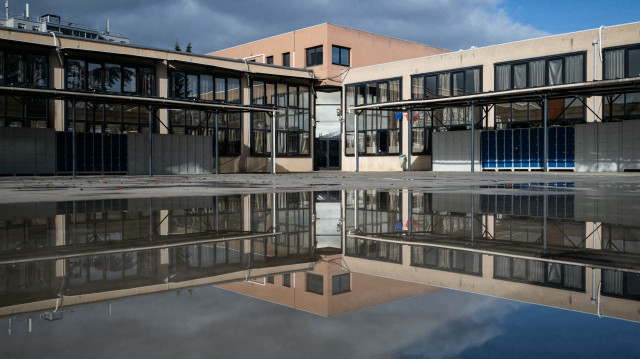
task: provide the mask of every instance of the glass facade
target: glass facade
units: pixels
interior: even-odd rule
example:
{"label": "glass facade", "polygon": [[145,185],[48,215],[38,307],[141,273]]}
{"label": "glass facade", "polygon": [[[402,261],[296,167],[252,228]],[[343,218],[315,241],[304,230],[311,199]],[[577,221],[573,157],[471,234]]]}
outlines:
{"label": "glass facade", "polygon": [[[630,46],[603,50],[604,56],[604,79],[607,80],[640,76],[640,45]],[[632,92],[632,93],[604,96],[603,100],[603,121],[616,121],[640,119],[640,92]]]}
{"label": "glass facade", "polygon": [[[308,86],[269,82],[260,80],[252,80],[251,87],[251,105],[272,105],[278,108],[276,120],[276,149],[278,156],[310,156],[310,110],[310,91]],[[272,149],[271,138],[271,115],[263,112],[252,112],[251,117],[252,134],[251,139],[251,155],[264,156],[270,155]]]}
{"label": "glass facade", "polygon": [[[0,51],[0,85],[7,86],[47,88],[49,80],[48,75],[48,55],[26,52]],[[50,127],[48,111],[49,104],[47,100],[36,98],[30,98],[18,96],[0,96],[0,127],[24,127],[41,128]]]}
{"label": "glass facade", "polygon": [[[400,153],[401,144],[402,114],[385,110],[366,110],[360,114],[357,131],[355,127],[355,115],[351,113],[346,113],[346,135],[345,152],[347,156],[354,155],[355,149],[355,136],[358,135],[359,155],[392,155]],[[345,102],[347,108],[356,105],[382,103],[399,101],[401,97],[401,78],[369,82],[346,86]]]}
{"label": "glass facade", "polygon": [[[586,64],[585,53],[571,53],[549,57],[519,60],[514,62],[495,64],[495,91],[501,91],[584,82],[586,78]],[[495,122],[497,128],[541,127],[543,119],[543,101],[522,101],[509,103],[495,104]],[[585,107],[582,101],[574,97],[553,99],[547,101],[547,117],[550,123],[562,125],[585,122]]]}

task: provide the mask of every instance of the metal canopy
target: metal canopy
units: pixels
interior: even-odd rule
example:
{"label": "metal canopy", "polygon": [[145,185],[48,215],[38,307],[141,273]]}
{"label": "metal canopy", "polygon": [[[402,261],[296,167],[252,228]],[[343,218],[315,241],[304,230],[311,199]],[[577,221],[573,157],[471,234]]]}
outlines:
{"label": "metal canopy", "polygon": [[71,91],[67,90],[31,88],[7,86],[0,86],[0,95],[21,96],[26,96],[62,100],[91,101],[96,101],[109,103],[128,104],[132,104],[156,108],[179,109],[194,109],[206,111],[210,111],[215,110],[229,112],[247,112],[251,111],[268,112],[272,112],[277,109],[273,106],[253,106],[216,102],[208,102],[197,100],[159,98],[112,94]]}
{"label": "metal canopy", "polygon": [[365,110],[405,110],[409,108],[413,110],[423,110],[451,106],[469,106],[472,102],[479,107],[499,103],[503,103],[515,101],[539,101],[545,95],[547,99],[562,98],[574,96],[602,96],[632,92],[640,92],[640,77],[595,81],[561,85],[557,85],[504,91],[480,93],[476,94],[441,98],[414,100],[406,100],[386,103],[359,105],[346,108],[349,112]]}

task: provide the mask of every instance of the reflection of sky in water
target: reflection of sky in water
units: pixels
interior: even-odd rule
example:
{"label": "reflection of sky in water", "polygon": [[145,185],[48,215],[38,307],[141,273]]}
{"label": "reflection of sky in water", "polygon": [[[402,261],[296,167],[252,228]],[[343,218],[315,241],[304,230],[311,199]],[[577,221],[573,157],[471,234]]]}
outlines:
{"label": "reflection of sky in water", "polygon": [[[26,322],[13,322],[13,336],[8,336],[5,329],[0,336],[0,357],[13,358],[64,357],[120,358],[124,357],[183,358],[239,357],[284,358],[387,358],[391,357],[416,358],[547,356],[609,357],[615,354],[628,358],[640,349],[637,336],[640,331],[640,324],[607,319],[571,312],[448,290],[442,290],[327,318],[209,287],[185,291],[125,299],[113,303],[112,316],[108,316],[107,303],[65,312],[62,321],[48,322],[34,317],[33,334],[26,334]],[[8,318],[1,320],[7,326]]]}

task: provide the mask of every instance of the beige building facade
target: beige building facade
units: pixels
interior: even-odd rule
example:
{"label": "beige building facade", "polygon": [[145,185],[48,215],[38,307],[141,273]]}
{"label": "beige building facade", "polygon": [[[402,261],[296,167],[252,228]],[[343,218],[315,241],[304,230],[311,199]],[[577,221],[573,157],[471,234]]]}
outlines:
{"label": "beige building facade", "polygon": [[305,68],[311,70],[317,82],[314,86],[315,114],[313,118],[314,146],[314,169],[335,170],[341,167],[340,149],[341,145],[340,139],[341,123],[344,117],[338,112],[342,107],[342,95],[341,86],[345,78],[349,78],[349,70],[353,68],[445,53],[447,50],[336,25],[326,23],[213,52],[209,55],[242,59],[252,62],[261,62],[287,67]]}
{"label": "beige building facade", "polygon": [[[469,135],[472,121],[471,100],[465,105],[448,106],[444,105],[412,111],[409,103],[387,110],[347,110],[362,105],[383,105],[390,102],[436,99],[498,92],[540,88],[551,89],[555,86],[638,77],[640,73],[637,69],[640,22],[479,48],[356,68],[343,75],[346,119],[342,129],[345,146],[342,155],[343,171],[397,171],[409,168],[415,170],[471,170],[470,147],[476,148],[473,161],[475,170],[514,169],[541,169],[542,165],[534,164],[514,158],[506,158],[511,164],[492,167],[481,158],[485,145],[478,134],[472,147]],[[621,136],[606,140],[612,147],[623,141],[621,133],[636,130],[632,120],[637,119],[637,107],[640,100],[637,93],[613,94],[606,96],[576,96],[567,91],[565,98],[553,98],[543,107],[542,91],[538,100],[501,99],[492,104],[474,107],[475,130],[512,130],[514,137],[516,129],[542,128],[545,107],[550,127],[575,128],[575,138],[570,138],[562,151],[575,152],[576,157],[558,166],[564,170],[587,171],[605,168],[620,171],[637,167],[637,153],[635,147],[621,148],[618,161],[634,163],[630,167],[596,164],[594,158],[578,158],[584,153],[605,152],[605,142],[599,150],[582,141],[578,136],[597,127],[584,125],[598,123],[602,132],[614,131]],[[514,142],[504,145],[515,151],[519,150]],[[355,156],[356,138],[359,146],[359,156]],[[409,165],[401,159],[410,158]],[[356,111],[359,116],[356,130]],[[517,145],[528,146],[528,141]]]}

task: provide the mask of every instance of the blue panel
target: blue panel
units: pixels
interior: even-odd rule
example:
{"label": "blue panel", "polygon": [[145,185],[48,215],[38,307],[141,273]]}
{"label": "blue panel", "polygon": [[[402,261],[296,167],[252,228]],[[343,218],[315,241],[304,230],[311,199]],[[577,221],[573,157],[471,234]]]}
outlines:
{"label": "blue panel", "polygon": [[557,139],[557,167],[566,167],[566,127],[561,127],[557,129],[558,134]]}
{"label": "blue panel", "polygon": [[516,129],[512,131],[513,135],[513,167],[517,168],[522,167],[522,158],[521,135],[521,131],[520,129]]}
{"label": "blue panel", "polygon": [[567,167],[575,167],[575,127],[567,127],[566,140],[566,161]]}
{"label": "blue panel", "polygon": [[530,163],[532,167],[542,167],[542,154],[540,150],[541,149],[540,144],[541,140],[540,138],[541,128],[535,128],[530,130]]}
{"label": "blue panel", "polygon": [[496,131],[491,131],[493,132],[489,132],[488,142],[489,148],[489,168],[495,168],[497,167],[497,163],[496,142],[496,137],[497,135]]}
{"label": "blue panel", "polygon": [[485,131],[481,133],[481,157],[482,167],[484,168],[488,168],[489,158],[489,142],[488,138],[490,133]]}
{"label": "blue panel", "polygon": [[530,159],[529,138],[530,132],[528,129],[524,129],[522,130],[521,131],[521,139],[522,167],[530,167]]}
{"label": "blue panel", "polygon": [[508,131],[503,130],[499,130],[497,133],[497,167],[500,168],[504,168],[505,166],[505,140],[506,132]]}
{"label": "blue panel", "polygon": [[557,144],[557,127],[548,128],[548,145],[547,149],[548,157],[547,161],[549,168],[555,168],[557,164],[557,148],[556,150]]}
{"label": "blue panel", "polygon": [[504,167],[508,168],[512,168],[513,166],[513,131],[509,130],[505,130],[505,150],[504,154],[505,160],[505,165]]}

